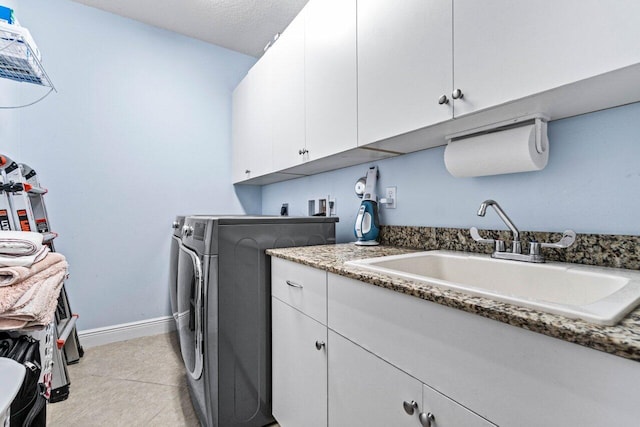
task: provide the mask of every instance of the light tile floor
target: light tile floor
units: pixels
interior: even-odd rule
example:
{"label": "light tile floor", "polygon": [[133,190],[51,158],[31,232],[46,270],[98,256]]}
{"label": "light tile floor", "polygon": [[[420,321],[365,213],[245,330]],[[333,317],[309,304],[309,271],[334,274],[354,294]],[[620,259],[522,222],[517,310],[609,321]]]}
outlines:
{"label": "light tile floor", "polygon": [[47,405],[48,426],[80,427],[95,426],[199,426],[188,392],[176,333],[141,338],[87,349],[84,356],[78,364],[68,366],[70,381],[70,392],[67,400]]}

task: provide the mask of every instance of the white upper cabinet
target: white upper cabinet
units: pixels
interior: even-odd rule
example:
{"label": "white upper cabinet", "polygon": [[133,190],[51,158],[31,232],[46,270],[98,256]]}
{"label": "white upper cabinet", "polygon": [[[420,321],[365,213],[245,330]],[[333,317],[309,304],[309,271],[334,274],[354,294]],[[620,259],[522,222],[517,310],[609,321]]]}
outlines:
{"label": "white upper cabinet", "polygon": [[452,118],[452,103],[439,104],[438,100],[443,95],[450,97],[452,89],[452,0],[359,0],[357,14],[358,82],[358,144],[363,145],[438,123]]}
{"label": "white upper cabinet", "polygon": [[302,160],[299,151],[305,148],[305,109],[304,78],[304,54],[305,9],[295,18],[271,48],[266,52],[272,56],[272,100],[269,106],[272,112],[273,164],[273,169],[277,171],[296,165]]}
{"label": "white upper cabinet", "polygon": [[234,183],[264,175],[273,171],[272,157],[271,120],[269,113],[270,84],[269,77],[270,58],[265,55],[249,72],[234,91],[232,101],[232,123],[233,155],[232,170]]}
{"label": "white upper cabinet", "polygon": [[454,84],[465,96],[454,104],[456,116],[501,104],[640,62],[640,24],[640,2],[636,0],[532,0],[515,2],[508,0],[454,0]]}
{"label": "white upper cabinet", "polygon": [[305,9],[306,17],[305,48],[305,82],[306,138],[307,160],[314,160],[357,147],[357,115],[356,0],[311,0]]}

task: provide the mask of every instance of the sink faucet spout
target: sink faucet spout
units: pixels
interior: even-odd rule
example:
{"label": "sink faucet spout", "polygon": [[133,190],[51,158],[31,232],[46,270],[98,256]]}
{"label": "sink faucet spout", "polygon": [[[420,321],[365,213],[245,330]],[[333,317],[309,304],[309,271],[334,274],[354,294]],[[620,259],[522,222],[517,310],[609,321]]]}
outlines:
{"label": "sink faucet spout", "polygon": [[515,225],[505,213],[497,202],[493,200],[486,200],[481,203],[480,207],[476,215],[483,217],[485,216],[487,207],[489,206],[493,207],[493,208],[501,219],[507,226],[513,234],[513,246],[514,252],[521,253],[520,244],[519,231]]}

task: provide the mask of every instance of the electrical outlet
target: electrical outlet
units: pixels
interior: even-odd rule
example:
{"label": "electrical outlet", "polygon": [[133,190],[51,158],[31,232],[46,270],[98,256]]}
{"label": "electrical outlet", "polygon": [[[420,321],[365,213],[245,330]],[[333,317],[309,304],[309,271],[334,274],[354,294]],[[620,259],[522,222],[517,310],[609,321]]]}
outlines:
{"label": "electrical outlet", "polygon": [[383,204],[384,207],[388,209],[396,209],[397,203],[397,187],[393,186],[395,187],[387,187],[385,190],[385,195],[384,199],[388,201],[392,201],[392,203],[387,203]]}

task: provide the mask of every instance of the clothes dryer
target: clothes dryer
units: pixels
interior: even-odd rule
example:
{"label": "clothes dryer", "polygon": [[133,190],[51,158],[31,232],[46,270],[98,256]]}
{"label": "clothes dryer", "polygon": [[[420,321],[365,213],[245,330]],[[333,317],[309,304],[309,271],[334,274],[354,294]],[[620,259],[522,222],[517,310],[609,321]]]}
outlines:
{"label": "clothes dryer", "polygon": [[204,426],[225,426],[260,427],[274,422],[271,412],[271,264],[265,250],[269,248],[331,244],[335,243],[335,217],[212,216],[208,217],[187,217],[184,222],[179,249],[177,300],[178,310],[177,318],[181,349],[187,372],[187,381],[196,413]]}

